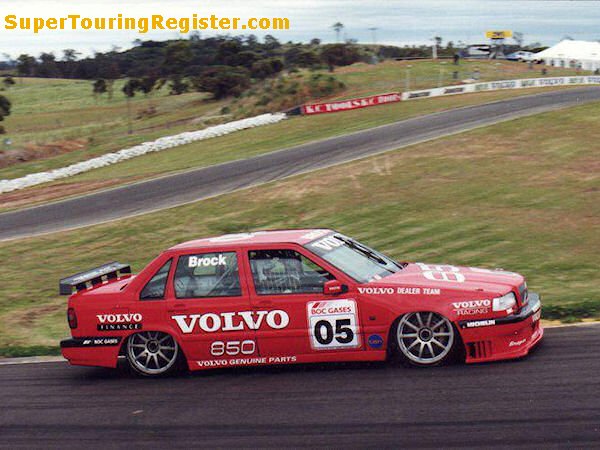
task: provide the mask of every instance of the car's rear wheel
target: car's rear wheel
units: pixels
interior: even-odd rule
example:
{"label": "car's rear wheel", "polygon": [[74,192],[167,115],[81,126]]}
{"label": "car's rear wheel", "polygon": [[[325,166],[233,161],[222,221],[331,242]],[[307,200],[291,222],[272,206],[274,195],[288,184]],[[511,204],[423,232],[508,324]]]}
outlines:
{"label": "car's rear wheel", "polygon": [[421,366],[432,366],[444,363],[453,357],[458,340],[453,324],[445,317],[435,312],[414,312],[402,316],[398,322],[396,328],[395,337],[397,350],[403,361],[412,365]]}
{"label": "car's rear wheel", "polygon": [[177,368],[177,364],[180,353],[178,345],[176,341],[171,335],[157,331],[146,331],[132,334],[127,341],[126,354],[130,367],[137,373],[146,376],[162,376],[174,372]]}

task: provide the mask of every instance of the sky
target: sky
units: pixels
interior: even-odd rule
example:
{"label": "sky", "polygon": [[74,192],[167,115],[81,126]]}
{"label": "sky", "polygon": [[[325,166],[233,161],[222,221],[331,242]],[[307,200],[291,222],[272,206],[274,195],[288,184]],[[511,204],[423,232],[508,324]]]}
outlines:
{"label": "sky", "polygon": [[[54,52],[59,56],[62,49],[73,48],[86,55],[109,50],[115,46],[124,49],[131,47],[136,38],[161,40],[177,38],[178,34],[172,31],[152,32],[142,35],[134,31],[45,31],[36,35],[31,31],[5,30],[5,16],[11,14],[21,17],[57,17],[75,14],[90,17],[116,16],[119,12],[132,18],[154,14],[186,17],[196,13],[201,16],[217,15],[227,17],[289,17],[292,29],[285,31],[255,32],[260,37],[270,33],[281,41],[308,41],[314,37],[326,42],[335,42],[337,36],[330,26],[339,21],[344,24],[343,37],[356,39],[362,43],[372,43],[374,37],[378,44],[407,45],[429,43],[434,36],[441,36],[445,42],[485,43],[485,30],[510,30],[523,32],[526,43],[539,42],[545,45],[552,45],[566,36],[583,40],[600,40],[600,1],[568,0],[385,0],[374,1],[360,0],[190,0],[3,0],[0,7],[0,53],[15,57],[22,53],[37,55],[41,52]],[[217,32],[202,32],[204,38]],[[375,35],[368,28],[377,28]]]}

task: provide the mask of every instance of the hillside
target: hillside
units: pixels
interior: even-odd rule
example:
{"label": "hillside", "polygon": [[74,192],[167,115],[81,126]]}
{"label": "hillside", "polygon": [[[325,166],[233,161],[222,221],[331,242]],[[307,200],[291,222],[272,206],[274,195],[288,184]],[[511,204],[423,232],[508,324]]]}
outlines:
{"label": "hillside", "polygon": [[[95,99],[90,81],[18,78],[17,84],[3,92],[13,102],[13,112],[4,122],[13,143],[0,158],[0,178],[9,179],[64,166],[160,137],[269,111],[277,111],[300,103],[335,98],[346,98],[381,92],[404,90],[408,71],[410,89],[454,82],[447,62],[420,61],[406,62],[387,61],[377,65],[360,63],[338,69],[332,75],[326,71],[294,71],[258,84],[240,97],[216,101],[201,93],[169,95],[167,86],[147,96],[137,94],[131,102],[132,134],[128,134],[128,105],[121,90],[125,81],[116,81],[112,100],[105,94]],[[385,111],[347,113],[342,122],[337,118],[304,119],[287,123],[282,128],[286,134],[298,132],[302,135],[279,143],[285,145],[337,134],[349,129],[359,129],[442,109],[516,95],[534,93],[529,90],[523,93],[505,92],[492,95],[463,96],[459,99],[425,101],[427,105],[410,103],[384,107]],[[507,62],[469,61],[458,65],[459,79],[471,77],[478,68],[481,80],[491,80],[540,76],[538,71],[529,71],[525,64]],[[105,186],[111,174],[96,171],[82,176],[84,180],[98,176],[105,184],[81,184],[74,178],[42,187],[51,198],[62,195],[62,189],[47,188],[51,186],[68,186],[70,194]],[[192,145],[191,160],[183,168],[201,166],[207,157],[196,149],[207,151],[206,145]],[[4,194],[0,199],[4,205],[18,205],[22,194]],[[147,175],[180,169],[182,165],[156,165]],[[242,149],[226,148],[227,158],[233,159],[244,156]],[[548,75],[574,74],[570,69],[553,69]],[[209,160],[222,161],[221,154],[210,153]],[[219,146],[225,137],[211,142],[211,146]],[[310,124],[316,132],[308,134],[304,130]],[[178,149],[167,152],[173,155]],[[325,129],[320,135],[319,128]]]}
{"label": "hillside", "polygon": [[176,243],[196,237],[260,229],[295,227],[331,227],[353,236],[401,260],[439,262],[513,270],[525,274],[532,290],[542,293],[545,317],[566,320],[600,315],[600,292],[597,281],[597,250],[600,246],[600,183],[597,155],[588,151],[599,138],[600,105],[592,104],[515,120],[407,148],[357,162],[226,195],[182,207],[74,231],[0,244],[0,256],[6,263],[0,275],[0,355],[56,352],[57,340],[68,333],[65,317],[65,299],[57,296],[57,280],[63,276],[113,260],[129,262],[137,272],[160,251]]}

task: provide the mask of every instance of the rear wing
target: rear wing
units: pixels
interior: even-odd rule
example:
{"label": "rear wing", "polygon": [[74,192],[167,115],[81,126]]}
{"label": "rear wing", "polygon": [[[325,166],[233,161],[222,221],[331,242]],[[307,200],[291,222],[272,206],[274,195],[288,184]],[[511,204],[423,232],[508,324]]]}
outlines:
{"label": "rear wing", "polygon": [[77,292],[88,288],[88,283],[94,286],[105,281],[113,280],[119,277],[119,275],[131,274],[131,269],[130,265],[117,262],[112,262],[68,277],[60,280],[59,285],[59,291],[60,295],[71,295],[73,292],[73,288],[75,288]]}

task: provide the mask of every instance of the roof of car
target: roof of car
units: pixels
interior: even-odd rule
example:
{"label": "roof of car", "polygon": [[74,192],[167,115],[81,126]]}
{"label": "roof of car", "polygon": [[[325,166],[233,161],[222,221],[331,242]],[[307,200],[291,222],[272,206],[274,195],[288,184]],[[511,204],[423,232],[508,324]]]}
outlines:
{"label": "roof of car", "polygon": [[244,233],[230,234],[214,237],[205,238],[184,242],[170,248],[169,250],[177,250],[196,249],[212,247],[218,247],[232,244],[239,245],[263,244],[284,243],[294,243],[303,245],[329,233],[333,232],[333,230],[327,229],[290,229],[286,230],[277,230],[259,231]]}

